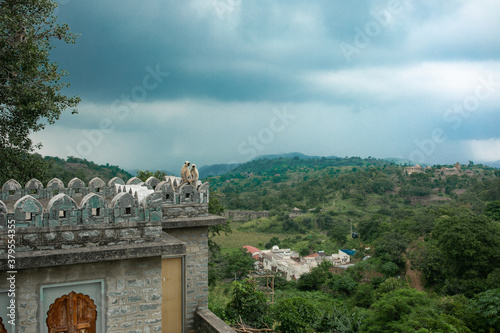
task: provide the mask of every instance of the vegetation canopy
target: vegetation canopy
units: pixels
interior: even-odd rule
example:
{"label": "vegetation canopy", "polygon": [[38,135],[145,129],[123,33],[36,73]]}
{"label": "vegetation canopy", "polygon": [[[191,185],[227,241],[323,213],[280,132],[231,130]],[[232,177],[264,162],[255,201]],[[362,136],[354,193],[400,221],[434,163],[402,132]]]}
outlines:
{"label": "vegetation canopy", "polygon": [[45,166],[42,160],[30,154],[34,149],[40,147],[40,143],[34,144],[29,137],[30,133],[42,130],[46,124],[53,124],[64,110],[69,108],[74,111],[80,100],[78,97],[68,97],[60,92],[69,85],[60,80],[69,73],[58,69],[57,63],[50,61],[50,50],[55,47],[55,41],[60,40],[66,43],[74,43],[76,35],[72,33],[67,25],[57,23],[54,14],[57,3],[51,0],[1,0],[0,5],[0,168],[5,179],[14,178],[20,181],[31,178],[42,178]]}

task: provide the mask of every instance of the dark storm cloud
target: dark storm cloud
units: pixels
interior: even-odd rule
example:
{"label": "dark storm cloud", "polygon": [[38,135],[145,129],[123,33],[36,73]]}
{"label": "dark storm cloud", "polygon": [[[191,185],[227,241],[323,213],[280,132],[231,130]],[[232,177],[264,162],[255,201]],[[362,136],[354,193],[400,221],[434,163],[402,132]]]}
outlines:
{"label": "dark storm cloud", "polygon": [[[500,4],[492,0],[477,2],[454,1],[438,2],[429,0],[345,1],[289,1],[201,0],[179,1],[151,0],[65,0],[58,12],[59,21],[68,23],[74,32],[81,34],[75,45],[59,45],[53,58],[70,73],[70,92],[82,96],[79,116],[64,116],[58,124],[39,134],[47,154],[66,156],[68,150],[91,145],[82,157],[93,160],[137,167],[148,162],[143,168],[160,167],[172,159],[186,160],[183,156],[195,142],[199,144],[200,165],[234,160],[245,161],[254,151],[259,154],[298,151],[313,155],[354,155],[384,157],[424,156],[422,163],[432,163],[438,159],[473,159],[477,150],[491,159],[500,134],[496,126],[500,104]],[[287,109],[296,117],[280,132],[269,132],[275,110]],[[442,130],[447,140],[437,143],[431,153],[422,150],[421,143],[431,141],[436,130]],[[91,131],[97,131],[104,118],[114,125],[113,133],[89,138]],[[127,155],[129,147],[139,156],[131,160]],[[69,138],[62,144],[58,138],[62,135]],[[461,110],[454,110],[454,104],[461,104]],[[260,141],[252,148],[255,137]]]}
{"label": "dark storm cloud", "polygon": [[[459,2],[440,4],[402,0],[354,2],[324,1],[309,3],[300,2],[266,1],[143,1],[86,1],[72,1],[60,7],[59,16],[61,21],[69,21],[74,32],[82,33],[75,46],[59,48],[56,58],[71,72],[72,90],[92,101],[106,101],[129,91],[147,75],[145,68],[157,66],[172,76],[148,95],[148,101],[192,97],[207,97],[222,100],[254,100],[283,101],[308,100],[303,91],[303,74],[312,71],[329,71],[364,66],[395,65],[418,61],[440,61],[448,59],[470,59],[474,60],[498,58],[499,43],[493,43],[493,25],[487,33],[466,33],[457,37],[454,25],[463,25],[463,31],[482,22],[456,22],[447,17],[468,14],[460,12],[467,6]],[[217,3],[231,7],[224,12],[218,11]],[[469,14],[468,20],[475,19],[474,14]],[[443,20],[446,25],[437,27]]]}

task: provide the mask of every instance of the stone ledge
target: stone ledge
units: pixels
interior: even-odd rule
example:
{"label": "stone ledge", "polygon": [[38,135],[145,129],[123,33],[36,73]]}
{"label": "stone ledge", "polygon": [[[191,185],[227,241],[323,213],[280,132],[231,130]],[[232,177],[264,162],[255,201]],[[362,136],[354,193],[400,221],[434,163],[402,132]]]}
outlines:
{"label": "stone ledge", "polygon": [[[15,264],[15,270],[44,267],[68,265],[127,259],[135,259],[166,255],[186,255],[186,244],[163,232],[161,236],[161,241],[136,244],[91,247],[59,250],[44,250],[16,253]],[[13,270],[7,267],[7,253],[0,255],[0,271]]]}
{"label": "stone ledge", "polygon": [[210,226],[220,225],[225,224],[227,219],[225,217],[213,215],[209,215],[210,216],[188,218],[190,219],[183,218],[163,219],[162,222],[162,229],[177,229],[197,227]]}
{"label": "stone ledge", "polygon": [[[58,226],[48,227],[30,227],[16,228],[16,253],[31,251],[54,250],[62,250],[70,248],[98,247],[118,245],[144,243],[156,242],[161,241],[161,222],[131,222],[115,224],[113,223]],[[6,245],[8,242],[8,230],[2,230],[0,233],[0,253],[5,253]]]}
{"label": "stone ledge", "polygon": [[173,205],[167,204],[162,204],[162,218],[165,219],[187,218],[200,217],[204,217],[209,216],[208,209],[208,203],[199,204],[201,203],[183,203],[181,204],[177,204]]}
{"label": "stone ledge", "polygon": [[208,309],[204,309],[196,311],[196,332],[203,333],[237,333],[232,328],[219,318]]}

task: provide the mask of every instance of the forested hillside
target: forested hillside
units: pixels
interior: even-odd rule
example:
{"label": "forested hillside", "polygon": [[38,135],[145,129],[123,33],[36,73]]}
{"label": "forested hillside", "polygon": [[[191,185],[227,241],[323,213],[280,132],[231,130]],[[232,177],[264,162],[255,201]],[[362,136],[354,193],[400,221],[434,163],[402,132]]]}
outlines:
{"label": "forested hillside", "polygon": [[99,165],[91,161],[75,157],[69,157],[66,159],[48,156],[43,157],[38,154],[29,154],[25,156],[30,160],[27,163],[27,169],[20,169],[15,172],[0,173],[0,183],[2,184],[9,180],[8,175],[15,177],[15,180],[23,184],[32,178],[36,178],[46,185],[52,178],[59,178],[65,184],[75,177],[79,178],[87,184],[93,177],[99,177],[106,182],[115,177],[119,177],[126,181],[133,176],[128,172],[117,166],[108,164],[104,165]]}
{"label": "forested hillside", "polygon": [[[312,331],[373,332],[493,332],[500,329],[500,170],[471,163],[456,170],[453,165],[431,167],[420,173],[406,174],[405,168],[383,160],[354,158],[302,160],[286,158],[257,160],[243,165],[225,175],[207,179],[219,193],[219,199],[225,209],[268,211],[270,216],[256,220],[232,223],[233,234],[213,238],[228,253],[216,255],[211,266],[211,309],[227,321],[236,324],[239,315],[260,327],[264,324],[288,332]],[[277,302],[266,310],[270,317],[263,314],[255,321],[255,313],[233,310],[242,302],[256,299],[258,292],[246,286],[245,282],[229,285],[216,283],[234,275],[234,271],[244,271],[239,264],[251,264],[237,248],[244,244],[267,249],[274,245],[294,250],[304,255],[319,251],[334,253],[342,248],[356,249],[355,264],[340,275],[332,274],[328,267],[319,267],[295,281],[278,283],[276,295]],[[286,313],[299,313],[306,310],[316,315],[297,321]],[[232,292],[232,298],[222,298],[219,291]],[[359,234],[359,238],[352,238],[351,230]]]}
{"label": "forested hillside", "polygon": [[[425,204],[450,201],[468,202],[472,205],[480,204],[476,199],[484,201],[495,200],[499,196],[493,189],[490,194],[486,188],[492,181],[500,175],[500,170],[480,165],[462,166],[461,175],[443,176],[441,170],[448,166],[435,166],[422,173],[405,176],[403,167],[384,160],[353,158],[313,159],[302,160],[297,158],[261,159],[244,164],[227,174],[217,177],[206,177],[212,187],[223,194],[222,203],[226,209],[268,210],[287,210],[297,207],[304,211],[313,208],[333,208],[335,203],[342,202],[353,210],[371,211],[378,209],[396,208],[418,203]],[[467,194],[463,196],[465,190],[469,190]],[[473,173],[469,177],[466,172]]]}
{"label": "forested hillside", "polygon": [[125,181],[133,177],[130,173],[116,166],[107,164],[105,165],[99,165],[91,161],[74,157],[69,157],[65,160],[57,157],[46,156],[42,159],[47,163],[47,170],[44,177],[46,181],[40,180],[44,183],[53,178],[59,178],[66,185],[73,177],[78,177],[87,184],[93,177],[99,177],[105,181],[107,181],[115,177],[121,178]]}

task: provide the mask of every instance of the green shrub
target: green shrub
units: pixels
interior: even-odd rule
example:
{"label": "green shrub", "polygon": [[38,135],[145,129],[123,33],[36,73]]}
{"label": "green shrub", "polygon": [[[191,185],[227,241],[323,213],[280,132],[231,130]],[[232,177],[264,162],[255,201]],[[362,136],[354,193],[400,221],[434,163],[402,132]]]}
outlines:
{"label": "green shrub", "polygon": [[241,282],[233,282],[232,300],[226,305],[225,314],[231,324],[235,324],[240,316],[244,323],[256,328],[260,328],[271,321],[268,315],[269,309],[267,302],[267,298],[265,294],[255,289],[253,283],[249,280],[245,280]]}
{"label": "green shrub", "polygon": [[343,295],[350,295],[356,288],[357,283],[354,279],[349,276],[345,275],[335,275],[328,281],[328,285],[332,290],[337,292]]}
{"label": "green shrub", "polygon": [[281,299],[277,304],[274,310],[275,318],[279,323],[278,329],[283,332],[290,333],[315,332],[316,326],[320,323],[322,316],[318,308],[308,300],[301,297],[289,298]]}

